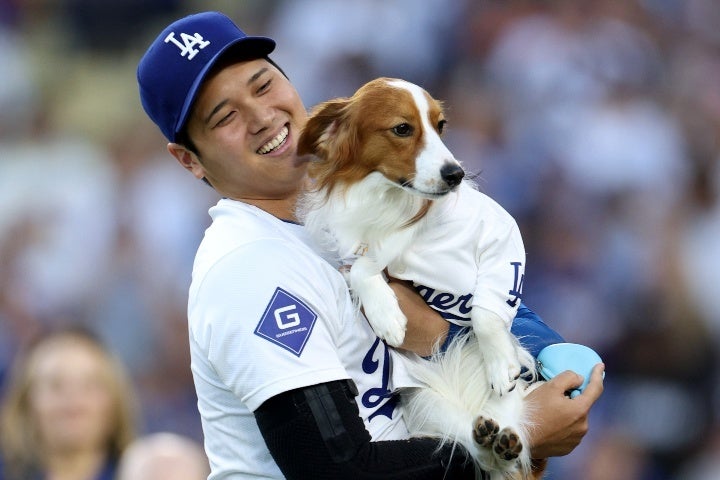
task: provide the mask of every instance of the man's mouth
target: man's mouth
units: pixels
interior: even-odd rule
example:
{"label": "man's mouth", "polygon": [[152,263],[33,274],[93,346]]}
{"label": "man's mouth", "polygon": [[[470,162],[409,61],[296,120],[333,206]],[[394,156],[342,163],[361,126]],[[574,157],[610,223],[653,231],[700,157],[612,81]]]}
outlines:
{"label": "man's mouth", "polygon": [[278,148],[283,145],[287,138],[289,133],[289,130],[287,126],[284,126],[278,134],[278,135],[262,146],[256,152],[262,155],[270,153]]}

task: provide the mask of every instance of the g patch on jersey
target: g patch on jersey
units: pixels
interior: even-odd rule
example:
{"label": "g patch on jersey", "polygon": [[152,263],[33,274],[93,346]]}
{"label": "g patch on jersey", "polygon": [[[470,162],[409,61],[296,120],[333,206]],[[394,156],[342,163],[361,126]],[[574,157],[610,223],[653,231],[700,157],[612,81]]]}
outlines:
{"label": "g patch on jersey", "polygon": [[255,330],[255,334],[293,353],[299,357],[305,346],[314,326],[317,316],[310,308],[299,299],[283,289],[278,287],[275,291],[260,321]]}

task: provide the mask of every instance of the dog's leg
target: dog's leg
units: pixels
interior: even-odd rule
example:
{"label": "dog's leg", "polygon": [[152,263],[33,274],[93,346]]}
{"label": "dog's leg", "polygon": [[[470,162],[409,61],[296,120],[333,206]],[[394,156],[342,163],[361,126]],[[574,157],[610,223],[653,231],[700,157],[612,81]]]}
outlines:
{"label": "dog's leg", "polygon": [[524,381],[520,381],[517,389],[502,396],[496,395],[491,395],[484,407],[484,411],[477,417],[473,425],[474,438],[479,448],[493,457],[492,463],[498,471],[508,474],[505,479],[511,478],[527,480],[531,479],[531,464],[530,453],[528,449],[528,418],[524,407],[525,389]]}
{"label": "dog's leg", "polygon": [[407,319],[400,308],[396,295],[387,283],[382,274],[385,265],[381,265],[369,255],[363,255],[356,260],[350,270],[350,284],[351,288],[363,307],[365,315],[376,334],[390,345],[396,347],[400,346],[404,340],[407,323]]}
{"label": "dog's leg", "polygon": [[514,389],[521,372],[521,366],[514,341],[508,328],[498,315],[488,310],[477,307],[473,307],[471,315],[473,330],[476,336],[483,359],[482,366],[485,370],[486,377],[495,391],[502,395]]}
{"label": "dog's leg", "polygon": [[446,352],[427,361],[418,360],[406,362],[409,373],[426,387],[403,390],[403,415],[409,430],[414,435],[427,435],[461,445],[472,457],[480,469],[488,473],[492,480],[528,479],[530,470],[523,385],[518,385],[517,389],[501,397],[490,390],[487,380],[477,370],[483,359],[473,337],[468,342],[461,338],[451,344]]}

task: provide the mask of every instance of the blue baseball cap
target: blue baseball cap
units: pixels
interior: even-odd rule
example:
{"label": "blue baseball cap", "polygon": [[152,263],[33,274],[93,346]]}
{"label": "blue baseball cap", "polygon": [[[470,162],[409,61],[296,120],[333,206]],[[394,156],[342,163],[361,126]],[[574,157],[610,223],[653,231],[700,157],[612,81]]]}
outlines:
{"label": "blue baseball cap", "polygon": [[218,12],[204,12],[187,16],[172,23],[155,39],[139,62],[137,73],[141,102],[146,113],[158,126],[167,139],[172,142],[177,141],[177,134],[185,125],[195,98],[202,83],[210,70],[227,50],[232,47],[246,58],[263,58],[275,49],[275,42],[271,38],[246,35],[230,18]]}

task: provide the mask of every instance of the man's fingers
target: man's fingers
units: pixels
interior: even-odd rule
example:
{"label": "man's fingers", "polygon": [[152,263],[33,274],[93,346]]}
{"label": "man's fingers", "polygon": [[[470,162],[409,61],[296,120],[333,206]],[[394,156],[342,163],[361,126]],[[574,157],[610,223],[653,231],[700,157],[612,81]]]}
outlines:
{"label": "man's fingers", "polygon": [[570,370],[567,370],[560,373],[550,380],[550,383],[563,392],[574,389],[583,384],[584,378],[580,375]]}
{"label": "man's fingers", "polygon": [[602,393],[604,388],[603,383],[603,374],[605,369],[605,365],[602,362],[593,367],[588,385],[586,387],[580,396],[585,398],[593,403],[599,398]]}

